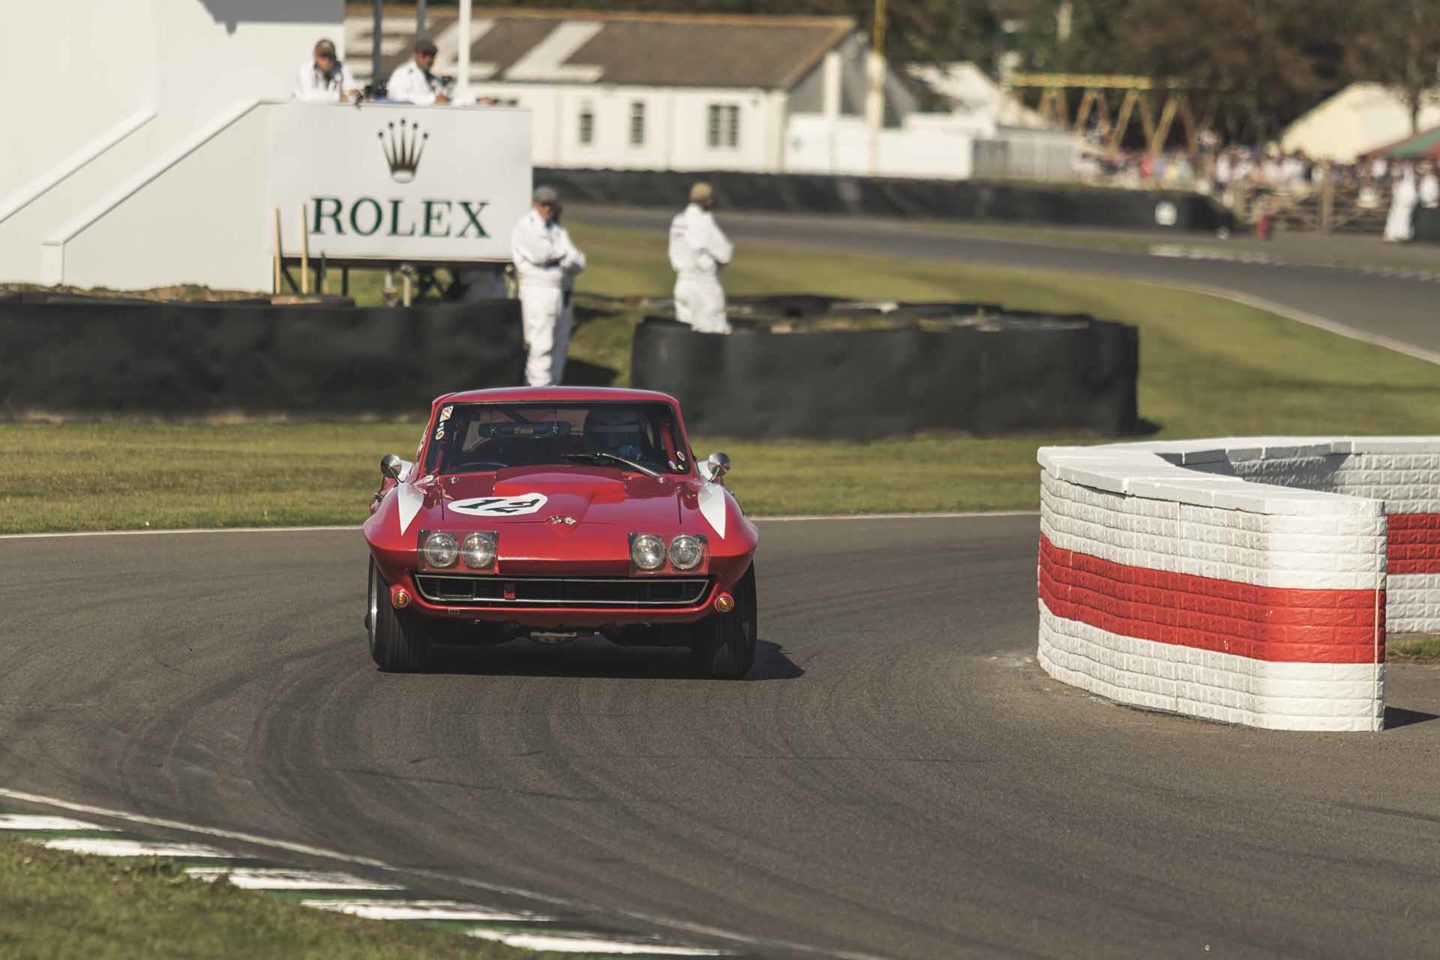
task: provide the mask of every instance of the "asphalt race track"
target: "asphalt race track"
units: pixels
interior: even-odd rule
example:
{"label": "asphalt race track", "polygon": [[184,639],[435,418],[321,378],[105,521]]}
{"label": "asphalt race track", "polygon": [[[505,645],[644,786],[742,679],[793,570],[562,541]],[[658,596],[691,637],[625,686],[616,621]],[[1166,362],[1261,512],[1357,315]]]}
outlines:
{"label": "asphalt race track", "polygon": [[[1407,278],[1354,269],[1288,264],[1186,259],[969,236],[946,230],[945,225],[886,219],[746,213],[719,211],[721,225],[739,245],[751,241],[806,245],[849,252],[1044,270],[1081,272],[1168,283],[1245,297],[1296,315],[1339,324],[1367,337],[1393,341],[1440,363],[1440,323],[1436,322],[1440,285],[1435,280]],[[573,217],[599,225],[665,231],[673,211],[573,204]],[[1200,243],[1213,248],[1218,242],[1212,237],[1181,234],[1156,238],[1156,244]]]}
{"label": "asphalt race track", "polygon": [[856,955],[923,960],[972,956],[1433,956],[1440,929],[1440,667],[1389,667],[1390,729],[1380,735],[1267,733],[1121,709],[1050,681],[1034,666],[1036,517],[763,522],[760,552],[762,658],[748,683],[694,679],[680,655],[584,642],[560,649],[521,644],[447,658],[437,674],[381,675],[370,664],[363,639],[364,547],[358,530],[1,539],[0,786],[337,849],[424,871],[436,895],[457,895],[444,877],[467,877],[755,936],[765,957]]}

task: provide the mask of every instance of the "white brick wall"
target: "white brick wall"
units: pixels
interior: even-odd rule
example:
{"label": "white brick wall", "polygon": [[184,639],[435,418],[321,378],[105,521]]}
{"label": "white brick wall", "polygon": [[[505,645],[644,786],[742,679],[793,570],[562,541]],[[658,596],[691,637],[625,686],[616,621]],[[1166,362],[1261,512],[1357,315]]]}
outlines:
{"label": "white brick wall", "polygon": [[1119,635],[1051,614],[1041,603],[1038,663],[1055,679],[1132,706],[1269,729],[1353,731],[1378,730],[1382,727],[1384,664],[1342,664],[1274,663]]}
{"label": "white brick wall", "polygon": [[1264,586],[1310,589],[1375,589],[1383,580],[1385,521],[1375,503],[1367,514],[1269,514],[1118,494],[1060,480],[1047,472],[1042,475],[1041,530],[1056,546],[1128,565]]}
{"label": "white brick wall", "polygon": [[[1440,437],[1416,438],[1255,438],[1042,449],[1042,533],[1055,547],[1123,565],[1269,588],[1386,592],[1386,614],[1390,633],[1440,629],[1440,573],[1387,574],[1387,515],[1440,514]],[[1039,653],[1042,666],[1058,679],[1126,703],[1238,723],[1280,729],[1377,730],[1383,720],[1383,664],[1277,662],[1122,635],[1052,613],[1042,599]]]}

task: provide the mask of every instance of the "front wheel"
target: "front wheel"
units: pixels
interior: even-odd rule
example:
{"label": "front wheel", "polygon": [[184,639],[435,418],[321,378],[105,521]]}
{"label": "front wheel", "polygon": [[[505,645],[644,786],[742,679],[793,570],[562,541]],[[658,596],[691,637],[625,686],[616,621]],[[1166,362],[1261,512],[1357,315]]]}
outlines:
{"label": "front wheel", "polygon": [[369,569],[368,600],[366,621],[370,653],[377,667],[383,672],[420,672],[426,668],[429,658],[429,644],[424,625],[417,616],[402,616],[389,601],[389,589],[372,558]]}
{"label": "front wheel", "polygon": [[729,614],[716,614],[697,624],[694,650],[705,672],[711,677],[727,679],[742,679],[750,672],[756,656],[758,632],[758,607],[754,563],[737,583],[733,593],[735,607]]}

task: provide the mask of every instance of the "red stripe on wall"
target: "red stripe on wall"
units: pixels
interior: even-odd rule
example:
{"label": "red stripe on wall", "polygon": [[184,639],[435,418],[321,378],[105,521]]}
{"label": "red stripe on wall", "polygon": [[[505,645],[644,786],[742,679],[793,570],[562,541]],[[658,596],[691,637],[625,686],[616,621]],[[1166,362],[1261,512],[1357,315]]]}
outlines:
{"label": "red stripe on wall", "polygon": [[1384,652],[1384,591],[1371,590],[1327,590],[1266,587],[1126,565],[1055,547],[1043,534],[1040,541],[1039,596],[1051,613],[1120,635],[1274,662],[1369,663],[1375,660],[1377,639],[1381,660]]}
{"label": "red stripe on wall", "polygon": [[1403,514],[1388,516],[1387,553],[1387,571],[1392,574],[1411,574],[1440,573],[1440,514]]}

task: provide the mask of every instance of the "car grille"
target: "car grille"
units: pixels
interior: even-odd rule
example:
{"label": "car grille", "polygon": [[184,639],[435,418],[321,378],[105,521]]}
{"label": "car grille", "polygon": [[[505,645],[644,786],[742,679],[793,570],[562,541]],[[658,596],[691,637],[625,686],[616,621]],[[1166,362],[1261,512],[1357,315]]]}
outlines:
{"label": "car grille", "polygon": [[571,578],[467,576],[421,574],[415,577],[417,588],[424,599],[433,603],[517,607],[570,608],[603,607],[620,609],[633,608],[684,608],[702,603],[710,587],[709,578]]}

